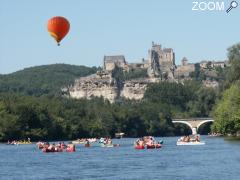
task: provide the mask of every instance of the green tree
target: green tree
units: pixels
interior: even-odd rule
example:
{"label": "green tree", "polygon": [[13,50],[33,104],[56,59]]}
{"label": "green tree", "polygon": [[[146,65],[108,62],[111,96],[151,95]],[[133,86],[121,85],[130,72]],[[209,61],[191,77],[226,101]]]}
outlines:
{"label": "green tree", "polygon": [[0,92],[15,92],[27,95],[39,96],[48,94],[55,95],[61,95],[61,89],[70,85],[73,84],[75,79],[84,76],[95,73],[99,68],[93,67],[78,66],[63,64],[54,64],[52,65],[46,65],[33,67],[29,68],[9,74],[0,76]]}
{"label": "green tree", "polygon": [[233,83],[238,80],[240,80],[240,43],[239,43],[235,45],[234,45],[228,49],[228,57],[230,65],[231,65],[229,71],[227,75],[227,80],[228,88],[232,82]]}
{"label": "green tree", "polygon": [[213,108],[214,104],[215,106],[216,94],[216,90],[212,88],[201,87],[200,89],[196,91],[195,96],[196,94],[196,99],[193,100],[188,102],[187,105],[190,117],[208,117]]}
{"label": "green tree", "polygon": [[240,131],[240,90],[239,92],[240,86],[240,82],[239,82],[229,87],[231,88],[225,91],[223,97],[218,103],[214,111],[214,117],[215,121],[212,128],[214,132],[215,131],[220,132],[224,134],[235,134]]}

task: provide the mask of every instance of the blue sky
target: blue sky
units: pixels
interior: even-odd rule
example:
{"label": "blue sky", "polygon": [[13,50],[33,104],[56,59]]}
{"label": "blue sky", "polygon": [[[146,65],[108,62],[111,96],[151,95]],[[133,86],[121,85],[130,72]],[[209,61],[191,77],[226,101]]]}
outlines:
{"label": "blue sky", "polygon": [[[143,58],[147,58],[147,52],[150,47],[152,41],[162,44],[163,47],[170,47],[174,49],[176,56],[176,63],[179,64],[182,57],[186,56],[191,62],[195,62],[205,59],[215,59],[219,60],[226,59],[227,48],[236,43],[240,42],[240,28],[239,24],[240,14],[240,7],[235,8],[228,14],[224,11],[192,11],[192,0],[120,0],[41,0],[37,1],[29,0],[0,0],[0,20],[1,24],[0,33],[0,74],[10,73],[28,67],[45,64],[62,63],[79,65],[96,66],[102,65],[103,55],[115,55],[124,54],[128,62],[136,62]],[[56,15],[64,16],[70,21],[71,25],[70,32],[62,41],[59,48],[54,41],[49,35],[46,27],[48,19]],[[231,1],[225,0],[225,10]]]}

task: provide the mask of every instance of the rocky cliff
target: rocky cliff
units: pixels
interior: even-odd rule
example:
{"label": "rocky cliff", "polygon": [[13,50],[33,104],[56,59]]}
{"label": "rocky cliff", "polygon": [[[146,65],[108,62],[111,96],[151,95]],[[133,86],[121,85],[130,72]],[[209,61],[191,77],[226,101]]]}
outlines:
{"label": "rocky cliff", "polygon": [[115,102],[114,101],[117,97],[119,89],[118,89],[116,81],[112,77],[108,76],[103,76],[103,77],[96,75],[98,74],[94,74],[89,76],[80,78],[76,80],[75,81],[74,85],[69,87],[69,93],[70,97],[79,99],[83,98],[90,99],[94,96],[99,97],[103,97],[111,102]]}
{"label": "rocky cliff", "polygon": [[123,84],[123,88],[122,88],[120,96],[125,98],[128,99],[133,99],[138,100],[142,99],[147,88],[147,85],[151,82],[147,79],[132,79],[134,80],[126,81]]}
{"label": "rocky cliff", "polygon": [[[146,90],[148,84],[152,82],[152,80],[145,78],[147,79],[137,79],[126,81],[120,82],[120,83],[116,81],[116,79],[107,74],[103,75],[94,74],[89,76],[80,78],[76,80],[75,81],[74,85],[70,86],[69,89],[69,93],[70,97],[79,99],[82,98],[90,99],[95,96],[98,97],[102,97],[109,100],[112,104],[115,100],[120,97],[123,97],[127,99],[133,99],[138,100],[142,99]],[[121,84],[120,86],[118,85]]]}

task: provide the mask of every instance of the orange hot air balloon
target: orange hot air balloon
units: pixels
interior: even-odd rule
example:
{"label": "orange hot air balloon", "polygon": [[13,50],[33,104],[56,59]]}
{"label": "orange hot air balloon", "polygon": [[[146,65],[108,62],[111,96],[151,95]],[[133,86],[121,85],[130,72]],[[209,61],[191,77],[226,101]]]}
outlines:
{"label": "orange hot air balloon", "polygon": [[48,22],[47,29],[48,27],[48,31],[50,34],[56,41],[59,47],[60,44],[60,41],[64,38],[69,31],[70,27],[70,25],[67,19],[63,17],[59,16],[58,16],[51,18]]}

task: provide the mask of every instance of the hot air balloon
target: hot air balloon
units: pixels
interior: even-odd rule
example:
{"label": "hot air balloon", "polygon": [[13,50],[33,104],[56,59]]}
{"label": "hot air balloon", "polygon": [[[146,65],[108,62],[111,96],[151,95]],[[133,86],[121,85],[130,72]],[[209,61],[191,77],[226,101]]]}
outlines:
{"label": "hot air balloon", "polygon": [[47,29],[48,27],[48,31],[53,38],[54,38],[58,45],[58,46],[60,45],[60,41],[64,38],[69,31],[70,27],[70,25],[67,19],[63,17],[59,16],[58,16],[51,18],[48,22]]}

